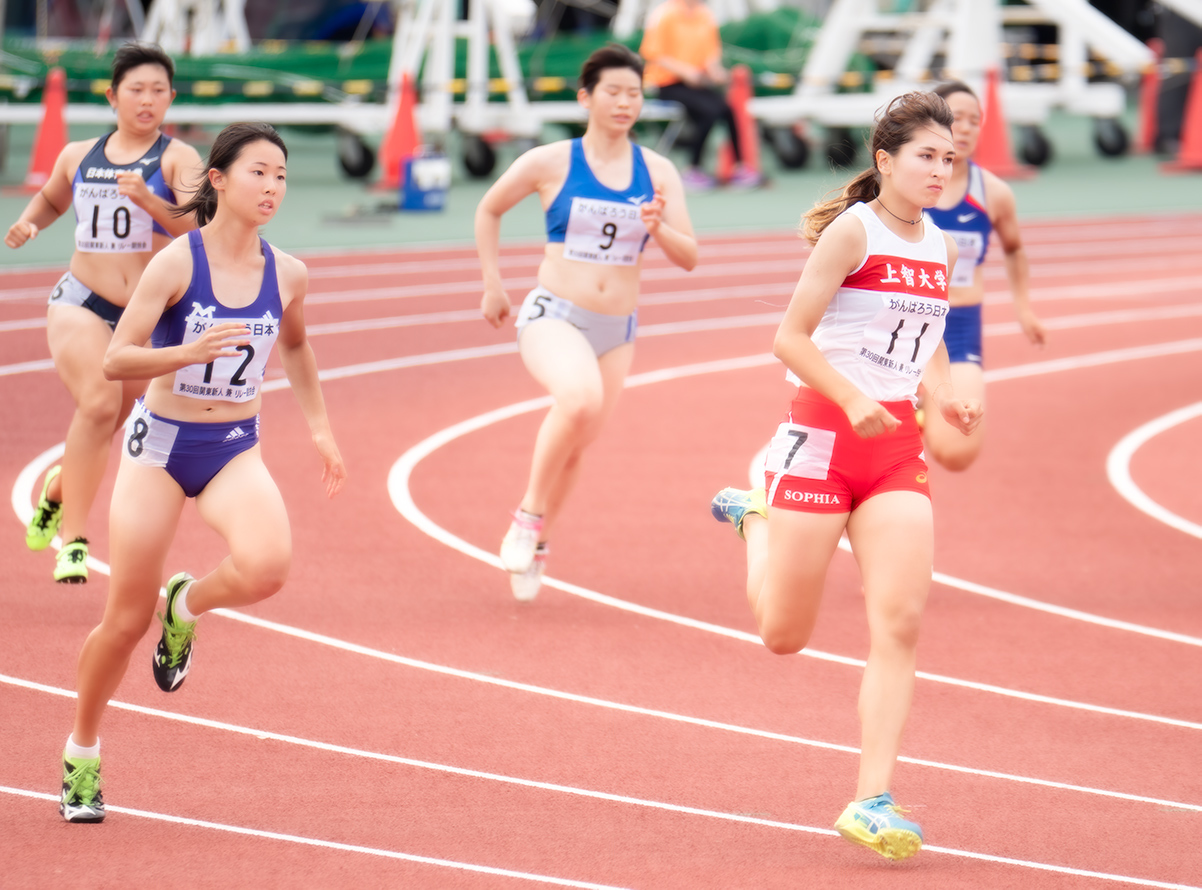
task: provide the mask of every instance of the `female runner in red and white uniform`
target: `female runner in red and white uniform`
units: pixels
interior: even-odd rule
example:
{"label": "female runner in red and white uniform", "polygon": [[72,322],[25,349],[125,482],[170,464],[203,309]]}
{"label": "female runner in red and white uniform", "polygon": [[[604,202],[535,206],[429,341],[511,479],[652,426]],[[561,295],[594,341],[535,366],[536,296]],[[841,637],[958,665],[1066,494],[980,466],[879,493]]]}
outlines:
{"label": "female runner in red and white uniform", "polygon": [[889,790],[913,691],[918,626],[932,576],[933,523],[921,437],[913,406],[925,367],[928,404],[937,407],[947,421],[968,435],[981,419],[980,402],[956,398],[941,337],[947,309],[948,270],[955,265],[955,245],[923,213],[940,198],[953,164],[952,115],[942,99],[930,93],[910,93],[895,99],[879,117],[872,138],[873,166],[849,183],[838,198],[817,204],[803,219],[804,236],[815,245],[775,338],[774,352],[802,382],[788,415],[769,446],[765,488],[747,492],[724,488],[712,502],[715,518],[731,521],[748,544],[748,598],[764,643],[774,654],[794,654],[806,646],[814,627],[827,569],[842,534],[846,531],[862,575],[870,634],[870,650],[860,692],[861,758],[856,795],[834,826],[844,837],[896,860],[915,854],[923,841],[920,827],[902,816]]}
{"label": "female runner in red and white uniform", "polygon": [[528,371],[555,399],[538,432],[528,485],[499,551],[503,567],[510,573],[512,593],[520,600],[534,599],[541,583],[549,531],[575,481],[585,449],[598,435],[614,407],[633,359],[642,250],[653,239],[671,262],[689,271],[697,262],[697,246],[686,208],[682,179],[670,160],[633,143],[629,134],[643,106],[642,59],[624,46],[612,44],[593,52],[582,67],[578,100],[589,112],[585,136],[538,146],[519,157],[482,198],[475,217],[475,236],[484,278],[483,316],[498,328],[513,309],[500,275],[498,242],[502,215],[530,194],[538,194],[547,215],[547,245],[538,272],[538,285],[526,298],[516,317],[520,355]]}
{"label": "female runner in red and white uniform", "polygon": [[[1020,236],[1014,194],[1004,181],[971,161],[981,132],[982,110],[977,97],[966,84],[956,81],[939,85],[934,92],[944,98],[952,112],[956,157],[949,183],[937,205],[929,211],[936,224],[956,241],[960,255],[948,293],[950,308],[944,338],[951,364],[951,378],[958,395],[983,401],[985,389],[982,364],[982,307],[985,296],[983,265],[991,234],[995,232],[1004,254],[1006,277],[1020,326],[1030,342],[1041,347],[1046,341],[1046,331],[1030,307],[1028,259]],[[978,456],[984,443],[985,426],[982,422],[970,436],[964,436],[935,412],[925,413],[923,431],[928,455],[953,472],[967,469]]]}

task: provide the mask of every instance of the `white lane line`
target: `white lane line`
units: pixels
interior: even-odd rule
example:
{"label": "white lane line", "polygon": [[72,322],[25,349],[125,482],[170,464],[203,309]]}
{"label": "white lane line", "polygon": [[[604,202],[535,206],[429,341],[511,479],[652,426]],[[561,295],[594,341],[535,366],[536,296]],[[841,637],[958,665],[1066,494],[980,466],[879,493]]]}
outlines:
{"label": "white lane line", "polygon": [[1008,380],[1078,369],[1101,366],[1148,358],[1158,358],[1202,350],[1202,338],[1189,339],[1100,352],[1018,365],[985,371],[984,378],[986,382]]}
{"label": "white lane line", "polygon": [[1117,443],[1108,456],[1106,464],[1108,479],[1117,492],[1135,508],[1157,520],[1188,535],[1202,539],[1202,526],[1172,512],[1149,497],[1134,481],[1130,472],[1130,463],[1136,451],[1152,438],[1172,428],[1202,415],[1202,401],[1154,419],[1134,430]]}
{"label": "white lane line", "polygon": [[[323,751],[396,764],[448,774],[631,806],[828,837],[838,837],[837,832],[829,829],[675,804],[457,767],[326,743],[118,702],[111,702],[110,706],[146,715],[314,749]],[[1199,888],[1091,871],[940,846],[924,845],[924,851],[989,862],[1146,886],[1202,890]],[[26,681],[16,681],[15,685],[72,698],[75,693]],[[0,786],[0,790],[56,802],[56,796]],[[207,827],[215,824],[161,815],[162,820]],[[281,837],[273,833],[247,829],[243,833],[266,837]],[[107,805],[110,811],[138,815],[143,812]],[[550,881],[561,880],[510,872],[505,873],[530,879]],[[481,870],[487,867],[448,863],[453,867]],[[370,848],[349,847],[354,852],[375,852]],[[596,886],[573,882],[564,886]],[[392,854],[399,858],[408,858],[410,854]],[[446,864],[446,860],[435,860],[436,864]],[[0,676],[6,683],[13,679]]]}
{"label": "white lane line", "polygon": [[[859,748],[645,707],[529,684],[389,653],[230,610],[217,610],[215,614],[263,629],[359,655],[410,668],[514,691],[633,715],[859,757]],[[898,762],[935,770],[1112,799],[1192,811],[1202,813],[1202,805],[1002,772],[901,755]],[[110,707],[167,719],[264,737],[263,732],[113,700]],[[0,683],[66,698],[76,698],[74,691],[0,674]],[[335,750],[326,744],[273,735],[281,741]]]}
{"label": "white lane line", "polygon": [[[612,885],[604,885],[443,859],[281,833],[106,804],[107,812],[174,824],[345,852],[356,853],[462,871],[505,877],[532,882],[589,890],[622,890]],[[1,785],[0,793],[44,801],[58,802],[59,796]]]}
{"label": "white lane line", "polygon": [[0,366],[0,376],[8,376],[26,373],[49,371],[54,369],[54,363],[52,359],[42,359]]}
{"label": "white lane line", "polygon": [[[409,478],[419,462],[449,442],[498,422],[550,406],[551,398],[544,396],[482,414],[444,429],[409,449],[394,464],[388,476],[388,490],[394,505],[404,517],[427,535],[464,554],[499,569],[501,565],[498,556],[465,541],[432,521],[415,505],[409,487]],[[916,676],[925,680],[1033,702],[1192,729],[1202,729],[1201,723],[1072,701],[919,671]],[[662,611],[613,597],[550,577],[544,577],[545,585],[603,605],[762,646],[757,635]],[[625,385],[631,387],[696,375],[776,363],[772,356],[751,356],[740,359],[716,361],[630,376]],[[1202,646],[1202,640],[1135,625],[1130,625],[1095,616],[1089,617],[1116,629],[1140,628],[1140,632]],[[811,658],[862,668],[864,661],[806,648],[801,654]],[[971,593],[991,589],[942,575]],[[1016,605],[1039,602],[1009,595]],[[1067,617],[1077,617],[1073,610],[1056,611]],[[1050,611],[1060,608],[1039,603]]]}

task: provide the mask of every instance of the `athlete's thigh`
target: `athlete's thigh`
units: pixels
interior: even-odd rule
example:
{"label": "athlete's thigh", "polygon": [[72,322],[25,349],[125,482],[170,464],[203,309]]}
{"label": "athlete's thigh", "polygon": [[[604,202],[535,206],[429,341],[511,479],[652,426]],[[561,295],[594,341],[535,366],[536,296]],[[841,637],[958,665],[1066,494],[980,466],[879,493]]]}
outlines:
{"label": "athlete's thigh", "polygon": [[170,548],[186,498],[179,486],[163,468],[140,465],[124,456],[120,461],[109,511],[109,555],[111,578],[109,603],[105,610],[129,608],[152,611],[159,594],[163,563]]}
{"label": "athlete's thigh", "polygon": [[768,561],[763,585],[757,607],[762,624],[806,628],[812,627],[819,606],[828,567],[848,520],[847,513],[812,513],[770,507],[768,518]]}
{"label": "athlete's thigh", "polygon": [[105,380],[102,369],[103,358],[110,342],[112,333],[107,323],[89,310],[79,306],[50,306],[47,318],[47,338],[51,354],[60,377],[77,402],[90,392],[102,387],[119,394],[122,383]]}
{"label": "athlete's thigh", "polygon": [[853,511],[847,525],[849,540],[863,579],[870,628],[879,627],[882,621],[920,615],[929,590],[933,566],[933,516],[930,500],[923,494],[912,491],[887,491],[866,499]]}
{"label": "athlete's thigh", "polygon": [[196,497],[196,506],[203,520],[226,540],[233,552],[244,547],[260,549],[291,551],[290,526],[283,498],[261,459],[261,446],[255,445],[226,464]]}
{"label": "athlete's thigh", "polygon": [[629,342],[614,348],[597,358],[603,386],[604,398],[603,416],[607,416],[613,409],[623,388],[625,380],[629,373],[634,357],[634,342]]}
{"label": "athlete's thigh", "polygon": [[600,397],[603,392],[603,379],[599,363],[591,345],[582,333],[566,321],[555,319],[542,319],[527,324],[522,330],[519,341],[519,351],[524,364],[534,379],[554,396],[567,392],[586,391]]}

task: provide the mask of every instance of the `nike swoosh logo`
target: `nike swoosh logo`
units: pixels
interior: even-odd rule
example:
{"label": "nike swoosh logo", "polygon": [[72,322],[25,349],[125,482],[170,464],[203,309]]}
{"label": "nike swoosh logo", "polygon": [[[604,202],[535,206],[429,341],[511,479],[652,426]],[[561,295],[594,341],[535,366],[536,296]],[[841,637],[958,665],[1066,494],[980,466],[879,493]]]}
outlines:
{"label": "nike swoosh logo", "polygon": [[971,213],[959,215],[958,214],[957,219],[959,223],[965,223],[975,218],[978,214],[975,212]]}

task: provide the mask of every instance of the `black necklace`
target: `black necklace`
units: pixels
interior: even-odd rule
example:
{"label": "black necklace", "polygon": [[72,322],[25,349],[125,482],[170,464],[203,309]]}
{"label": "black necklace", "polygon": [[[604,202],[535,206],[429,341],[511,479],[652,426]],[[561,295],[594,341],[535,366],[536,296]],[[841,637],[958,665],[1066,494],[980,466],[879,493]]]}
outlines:
{"label": "black necklace", "polygon": [[897,219],[912,226],[919,224],[922,220],[921,213],[919,218],[913,220],[902,218],[888,209],[880,200],[878,195],[877,199],[883,209],[892,216]]}

